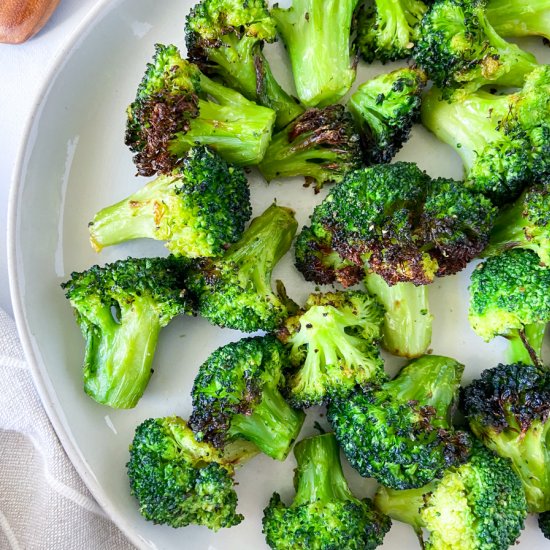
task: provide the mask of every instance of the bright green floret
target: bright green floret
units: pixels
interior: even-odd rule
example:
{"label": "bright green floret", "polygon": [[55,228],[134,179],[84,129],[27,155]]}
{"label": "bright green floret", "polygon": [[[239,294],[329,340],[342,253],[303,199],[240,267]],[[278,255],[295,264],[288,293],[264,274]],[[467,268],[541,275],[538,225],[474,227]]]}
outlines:
{"label": "bright green floret", "polygon": [[285,381],[283,373],[287,360],[287,354],[282,344],[273,336],[246,338],[219,348],[201,365],[192,390],[193,410],[189,423],[199,441],[208,441],[220,449],[227,441],[237,438],[249,440],[267,455],[278,460],[284,460],[298,435],[304,420],[304,412],[292,409],[279,392]]}
{"label": "bright green floret", "polygon": [[487,19],[485,11],[486,7],[486,0],[438,0],[427,13],[420,24],[420,34],[414,50],[414,59],[428,74],[429,78],[438,86],[450,94],[455,89],[464,87],[471,91],[487,85],[510,86],[522,86],[525,76],[537,66],[535,56],[522,50],[516,45],[505,40],[496,32]]}
{"label": "bright green floret", "polygon": [[375,497],[375,504],[384,513],[396,520],[411,524],[426,550],[506,550],[516,542],[523,528],[526,515],[526,503],[520,480],[511,467],[509,460],[497,456],[477,442],[473,447],[469,461],[462,465],[449,468],[442,478],[418,489],[398,490],[380,487]]}
{"label": "bright green floret", "polygon": [[239,165],[255,165],[261,160],[269,142],[276,113],[271,109],[253,103],[237,92],[206,77],[197,66],[183,59],[176,46],[156,44],[154,59],[148,65],[144,76],[138,88],[136,98],[127,111],[126,145],[135,153],[134,160],[139,174],[149,176],[158,173],[170,173],[178,166],[188,150],[197,145],[208,145],[227,161]]}
{"label": "bright green floret", "polygon": [[550,0],[538,0],[527,2],[523,0],[489,0],[487,3],[486,15],[488,20],[497,33],[504,37],[512,37],[541,36],[550,40]]}
{"label": "bright green floret", "polygon": [[61,285],[75,312],[77,322],[86,341],[84,361],[84,391],[98,403],[117,408],[131,408],[135,406],[145,390],[151,375],[154,354],[160,330],[179,314],[192,312],[191,304],[185,290],[185,278],[187,263],[169,256],[169,258],[130,258],[100,267],[96,265],[83,272],[71,274],[71,279]]}
{"label": "bright green floret", "polygon": [[469,319],[471,325],[475,332],[487,342],[500,335],[510,340],[507,360],[511,363],[542,364],[541,359],[542,343],[546,325],[550,320],[550,269],[541,265],[538,257],[533,251],[516,249],[486,260],[475,269],[471,277]]}
{"label": "bright green floret", "polygon": [[340,182],[346,173],[361,166],[363,157],[360,141],[360,136],[356,129],[352,118],[342,105],[332,105],[321,109],[313,108],[309,109],[281,131],[274,135],[261,163],[258,167],[267,181],[282,177],[305,176],[307,184],[314,182],[316,191],[327,182]]}
{"label": "bright green floret", "polygon": [[278,333],[279,338],[289,350],[289,360],[291,367],[287,373],[286,389],[289,400],[294,406],[303,408],[326,402],[335,397],[344,397],[350,394],[356,386],[385,380],[384,366],[376,342],[380,337],[384,311],[382,307],[366,293],[359,291],[347,291],[322,294],[311,294],[306,301],[304,308],[288,319]]}
{"label": "bright green floret", "polygon": [[421,95],[426,83],[426,76],[420,69],[404,68],[377,77],[360,85],[356,92],[352,95],[348,103],[348,107],[360,129],[366,161],[370,164],[385,163],[389,162],[401,148],[408,139],[413,125],[419,118],[421,99]]}
{"label": "bright green floret", "polygon": [[297,461],[295,478],[296,494],[292,504],[286,506],[281,500],[280,495],[275,492],[264,512],[263,529],[267,543],[274,550],[302,549],[315,550],[373,550],[382,544],[385,534],[389,531],[391,524],[390,519],[376,510],[369,499],[358,500],[351,492],[342,471],[338,448],[333,434],[326,434],[301,440],[295,447],[294,453]]}
{"label": "bright green floret", "polygon": [[137,427],[130,449],[130,458],[127,469],[132,495],[136,497],[142,516],[156,524],[165,524],[175,528],[193,524],[206,526],[214,531],[239,524],[244,517],[236,512],[237,495],[234,489],[233,473],[235,465],[248,459],[254,453],[244,445],[238,444],[223,453],[207,443],[197,442],[185,421],[178,417],[147,419]]}
{"label": "bright green floret", "polygon": [[352,466],[364,477],[373,477],[383,485],[396,489],[418,488],[441,476],[446,469],[464,462],[468,456],[471,441],[465,432],[454,430],[449,420],[453,404],[457,398],[464,366],[451,358],[432,355],[427,355],[408,363],[393,380],[359,389],[349,397],[335,399],[328,406],[327,417],[334,430],[339,444]]}
{"label": "bright green floret", "polygon": [[335,103],[348,92],[356,76],[356,63],[352,58],[351,45],[351,28],[354,12],[359,0],[294,0],[290,8],[286,9],[275,6],[271,11],[289,55],[298,96],[306,107],[322,107]]}
{"label": "bright green floret", "polygon": [[266,2],[262,0],[203,0],[193,7],[186,19],[185,31],[188,56],[190,60],[198,65],[206,74],[219,76],[230,87],[238,91],[250,100],[274,110],[277,114],[276,124],[278,128],[282,128],[303,112],[303,108],[281,88],[272,74],[269,63],[262,52],[264,43],[274,43],[277,38],[275,21],[268,11]]}
{"label": "bright green floret", "polygon": [[125,199],[98,212],[89,226],[91,244],[97,252],[104,247],[139,238],[149,238],[166,241],[166,246],[174,255],[190,257],[207,257],[221,255],[229,246],[240,238],[251,215],[250,194],[246,175],[242,169],[228,164],[215,153],[206,147],[196,147],[191,149],[182,162],[170,175],[162,175]]}
{"label": "bright green floret", "polygon": [[421,21],[428,8],[426,4],[420,0],[370,0],[363,5],[358,14],[357,21],[357,43],[360,54],[367,63],[371,63],[377,60],[383,63],[411,57],[415,43],[418,39]]}
{"label": "bright green floret", "polygon": [[501,456],[511,460],[512,466],[522,481],[526,496],[529,512],[539,512],[550,511],[550,371],[521,364],[502,365],[483,371],[480,378],[475,380],[464,390],[463,399],[464,411],[474,434],[489,448]]}
{"label": "bright green floret", "polygon": [[288,315],[286,299],[273,291],[271,280],[272,271],[278,262],[290,248],[297,226],[293,211],[287,208],[272,205],[262,214],[253,220],[238,242],[232,245],[222,257],[215,259],[206,258],[196,261],[187,281],[188,287],[197,299],[198,305],[198,312],[213,324],[248,332],[260,330],[270,331],[275,330]]}

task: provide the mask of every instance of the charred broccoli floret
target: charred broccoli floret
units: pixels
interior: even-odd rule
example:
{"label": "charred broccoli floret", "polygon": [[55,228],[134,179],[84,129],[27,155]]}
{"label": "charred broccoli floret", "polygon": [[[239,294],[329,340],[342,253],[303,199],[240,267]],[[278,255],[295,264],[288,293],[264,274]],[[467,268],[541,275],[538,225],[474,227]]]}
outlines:
{"label": "charred broccoli floret", "polygon": [[539,513],[538,523],[541,530],[545,538],[550,539],[550,512],[545,512],[540,514]]}
{"label": "charred broccoli floret", "polygon": [[303,309],[293,316],[288,318],[277,334],[289,350],[289,361],[292,367],[287,374],[286,388],[289,401],[296,407],[308,407],[325,402],[337,396],[344,397],[351,393],[357,384],[362,386],[374,381],[379,382],[385,379],[383,362],[375,342],[380,337],[383,318],[383,308],[366,293],[359,291],[347,291],[322,294],[310,294]]}
{"label": "charred broccoli floret", "polygon": [[231,246],[221,258],[208,258],[195,260],[187,281],[188,289],[196,297],[199,313],[215,325],[236,329],[245,332],[254,332],[258,330],[272,331],[277,328],[288,315],[287,305],[285,297],[277,295],[272,289],[271,278],[272,271],[279,260],[290,248],[297,226],[293,211],[287,208],[272,205],[262,214],[253,220],[239,241]]}
{"label": "charred broccoli floret", "polygon": [[489,448],[499,455],[512,460],[512,466],[522,481],[526,496],[529,512],[550,511],[550,449],[547,442],[550,438],[550,372],[537,367],[520,364],[505,365],[501,364],[494,368],[483,371],[480,378],[472,382],[463,392],[463,407],[473,433]]}
{"label": "charred broccoli floret", "polygon": [[264,511],[263,528],[267,543],[274,550],[300,549],[317,550],[339,549],[344,550],[373,550],[381,544],[391,525],[391,519],[376,510],[369,498],[360,500],[351,493],[341,467],[339,451],[333,434],[323,434],[300,441],[295,447],[294,452],[297,462],[295,479],[296,495],[291,505],[287,506],[282,502],[279,494],[275,493]]}
{"label": "charred broccoli floret", "polygon": [[84,391],[98,403],[117,408],[131,408],[135,406],[145,390],[152,372],[151,367],[160,330],[169,323],[172,318],[180,314],[192,312],[192,305],[186,294],[185,287],[186,262],[171,258],[130,258],[100,267],[96,265],[83,272],[73,272],[70,279],[61,285],[75,312],[77,322],[86,341],[84,361]]}
{"label": "charred broccoli floret", "polygon": [[463,87],[473,91],[485,85],[512,86],[521,86],[526,75],[537,66],[535,57],[499,36],[487,19],[485,11],[486,7],[486,0],[438,0],[426,14],[420,25],[420,34],[414,50],[415,61],[427,72],[430,79],[448,92]]}
{"label": "charred broccoli floret", "polygon": [[166,524],[175,528],[192,524],[203,525],[216,531],[223,527],[231,527],[240,523],[244,517],[236,512],[237,495],[234,489],[233,474],[235,466],[251,457],[255,452],[247,442],[236,442],[226,449],[223,453],[209,444],[196,441],[191,430],[180,417],[166,417],[147,420],[137,427],[130,449],[130,457],[127,468],[131,491],[138,501],[141,513],[146,519],[158,524]]}
{"label": "charred broccoli floret", "polygon": [[404,489],[420,487],[441,476],[447,468],[458,465],[467,459],[470,447],[470,439],[466,433],[452,429],[449,418],[451,409],[459,390],[461,378],[464,366],[451,358],[429,355],[409,362],[394,379],[379,385],[374,384],[345,398],[336,398],[329,404],[327,415],[342,449],[351,464],[362,476],[374,478],[384,485],[396,489]]}
{"label": "charred broccoli floret", "polygon": [[169,175],[162,175],[125,199],[98,212],[89,226],[92,245],[97,252],[104,247],[138,238],[150,238],[167,241],[166,246],[173,254],[189,257],[207,257],[221,255],[229,246],[240,238],[251,215],[250,194],[247,179],[242,169],[229,165],[214,152],[205,147],[197,147],[190,150],[181,164]]}
{"label": "charred broccoli floret", "polygon": [[153,60],[148,65],[144,76],[138,88],[136,98],[127,111],[126,145],[135,153],[134,160],[139,174],[149,176],[158,173],[170,173],[179,163],[189,149],[197,145],[209,145],[227,161],[239,165],[255,165],[261,160],[269,142],[276,113],[271,109],[253,103],[237,92],[211,80],[202,73],[197,66],[183,59],[175,46],[157,44]]}
{"label": "charred broccoli floret", "polygon": [[291,8],[285,9],[275,6],[271,11],[289,55],[298,96],[306,107],[322,107],[335,103],[348,92],[356,76],[356,61],[352,58],[351,29],[354,12],[359,0],[293,0]]}
{"label": "charred broccoli floret", "polygon": [[538,0],[527,2],[520,0],[490,0],[487,2],[486,15],[488,20],[494,29],[500,36],[509,37],[541,36],[550,40],[550,5],[547,0]]}
{"label": "charred broccoli floret", "polygon": [[541,365],[542,342],[546,325],[550,320],[550,268],[541,266],[538,256],[530,250],[515,249],[488,259],[475,269],[471,277],[469,317],[470,324],[476,333],[487,342],[499,335],[506,337],[510,342],[508,350],[508,362]]}
{"label": "charred broccoli floret", "polygon": [[348,107],[360,129],[366,161],[370,164],[389,163],[409,137],[413,124],[419,119],[421,100],[420,96],[426,83],[426,76],[420,69],[403,68],[377,77],[360,85],[358,89],[351,97],[348,103]]}
{"label": "charred broccoli floret", "polygon": [[274,135],[259,168],[265,178],[269,181],[281,177],[305,176],[307,184],[314,182],[317,191],[325,182],[340,182],[346,173],[362,166],[362,153],[359,136],[351,116],[342,105],[332,105],[322,109],[313,108],[309,109],[281,131]]}
{"label": "charred broccoli floret", "polygon": [[192,390],[193,410],[189,423],[198,440],[210,442],[217,447],[223,447],[226,441],[238,438],[251,441],[265,454],[278,460],[285,459],[301,428],[305,413],[291,409],[278,390],[284,385],[283,369],[286,365],[287,355],[283,346],[273,335],[243,339],[219,348],[201,365]]}
{"label": "charred broccoli floret", "polygon": [[[516,542],[523,528],[526,515],[526,503],[520,480],[511,467],[509,460],[499,457],[476,441],[469,461],[462,465],[449,468],[440,479],[418,489],[398,490],[381,487],[375,496],[375,504],[384,513],[396,520],[410,524],[422,542],[423,547],[430,550],[466,549],[477,550],[506,550]],[[429,532],[427,541],[423,529]]]}
{"label": "charred broccoli floret", "polygon": [[302,107],[280,87],[273,75],[269,64],[262,52],[263,44],[276,42],[277,37],[275,21],[269,13],[265,0],[203,0],[192,8],[186,20],[186,41],[189,59],[200,67],[207,74],[219,75],[231,88],[237,90],[249,99],[274,110],[277,114],[276,125],[280,128],[285,126],[303,111]]}

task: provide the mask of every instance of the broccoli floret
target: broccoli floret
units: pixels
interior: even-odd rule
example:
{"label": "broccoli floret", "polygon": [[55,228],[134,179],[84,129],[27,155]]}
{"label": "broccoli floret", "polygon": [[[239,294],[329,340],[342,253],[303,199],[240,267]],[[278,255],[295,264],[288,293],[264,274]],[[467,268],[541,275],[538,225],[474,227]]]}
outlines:
{"label": "broccoli floret", "polygon": [[173,257],[165,258],[129,258],[101,267],[96,265],[83,272],[71,274],[71,279],[61,285],[75,312],[77,322],[86,341],[83,369],[85,392],[97,402],[116,408],[131,408],[135,406],[145,390],[152,372],[151,367],[160,330],[179,314],[192,313],[193,305],[186,295],[185,286],[186,263]]}
{"label": "broccoli floret", "polygon": [[223,453],[207,443],[197,442],[191,430],[180,417],[166,417],[147,420],[137,427],[130,449],[130,458],[127,469],[132,495],[137,498],[142,516],[156,524],[166,524],[175,528],[192,524],[203,525],[216,531],[223,527],[231,527],[240,523],[244,517],[236,512],[237,495],[234,489],[233,474],[235,465],[250,458],[255,452],[248,443],[237,442]]}
{"label": "broccoli floret", "polygon": [[370,499],[359,500],[351,492],[342,471],[338,448],[333,434],[323,434],[300,441],[295,447],[294,452],[297,462],[295,478],[296,495],[291,505],[287,506],[282,502],[279,494],[275,493],[264,511],[263,528],[267,543],[274,550],[300,549],[319,550],[339,549],[344,550],[373,550],[381,544],[391,525],[391,520],[375,509]]}
{"label": "broccoli floret", "polygon": [[[374,499],[377,507],[384,513],[396,520],[411,524],[422,543],[422,547],[428,550],[468,549],[473,550],[506,550],[517,540],[523,528],[526,515],[526,503],[520,480],[511,467],[509,460],[499,457],[477,442],[473,446],[470,460],[462,465],[449,468],[441,479],[417,489],[402,490],[380,487]],[[423,529],[429,531],[427,540]]]}
{"label": "broccoli floret", "polygon": [[471,276],[469,318],[473,330],[487,342],[499,335],[506,337],[510,341],[507,359],[509,363],[541,364],[542,342],[546,325],[550,320],[550,268],[541,266],[538,256],[530,250],[515,249],[503,253],[499,256],[489,258],[475,269]]}
{"label": "broccoli floret", "polygon": [[357,18],[357,42],[359,51],[365,61],[370,64],[377,59],[383,63],[411,57],[414,45],[418,39],[420,28],[420,23],[427,10],[426,4],[420,0],[399,0],[395,1],[383,0],[369,0],[360,8]]}
{"label": "broccoli floret", "polygon": [[198,440],[211,443],[222,448],[226,441],[239,438],[251,441],[265,454],[278,460],[285,459],[300,430],[304,420],[304,413],[293,409],[286,402],[278,389],[284,385],[283,369],[286,365],[287,355],[283,346],[274,336],[246,338],[219,348],[201,365],[192,390],[193,410],[189,423]]}
{"label": "broccoli floret", "polygon": [[489,0],[487,3],[486,14],[487,18],[494,29],[500,36],[507,37],[541,36],[550,40],[550,3],[546,0],[539,0],[528,2],[521,0]]}
{"label": "broccoli floret", "polygon": [[512,466],[522,481],[530,512],[539,512],[550,511],[550,449],[546,446],[550,436],[550,372],[537,367],[521,364],[501,365],[484,371],[479,378],[464,389],[463,398],[464,411],[474,434],[489,448],[501,456],[511,459]]}
{"label": "broccoli floret", "polygon": [[451,358],[429,355],[409,362],[393,380],[364,388],[345,398],[336,398],[329,404],[327,416],[334,430],[339,444],[353,467],[364,477],[373,477],[385,486],[397,489],[418,488],[443,475],[444,470],[465,461],[470,450],[470,439],[465,432],[455,431],[450,424],[450,412],[458,392],[464,366]]}
{"label": "broccoli floret", "polygon": [[495,31],[487,19],[485,11],[487,0],[438,0],[426,14],[420,25],[420,34],[414,49],[414,60],[427,72],[430,79],[450,93],[455,89],[463,87],[472,91],[486,85],[511,86],[522,86],[525,76],[537,66],[535,56],[520,49],[517,45],[507,42]]}
{"label": "broccoli floret", "polygon": [[303,108],[279,86],[273,75],[269,64],[262,52],[263,44],[276,42],[277,37],[275,20],[269,14],[265,0],[203,0],[193,7],[186,20],[186,41],[189,59],[196,64],[207,74],[219,75],[231,88],[237,90],[249,99],[272,109],[277,113],[276,126],[282,128],[303,112]]}
{"label": "broccoli floret", "polygon": [[197,145],[209,145],[227,161],[239,165],[255,165],[261,160],[270,140],[276,113],[271,109],[257,105],[235,91],[211,80],[202,73],[197,66],[183,59],[175,46],[157,44],[153,60],[148,65],[144,76],[138,88],[135,101],[128,107],[125,143],[135,155],[134,160],[139,174],[149,176],[158,173],[170,173],[179,163],[189,149]]}
{"label": "broccoli floret", "polygon": [[399,283],[390,286],[378,274],[372,273],[365,277],[364,284],[370,294],[375,296],[384,307],[385,311],[381,343],[386,350],[395,355],[411,358],[418,357],[426,353],[431,342],[433,317],[429,310],[428,289],[426,285],[415,286],[411,283]]}
{"label": "broccoli floret", "polygon": [[539,527],[545,537],[545,538],[550,539],[550,512],[546,512],[539,514],[538,521]]}
{"label": "broccoli floret", "polygon": [[375,343],[380,336],[384,310],[379,304],[366,293],[359,291],[347,291],[322,294],[310,294],[303,309],[293,316],[288,318],[283,326],[278,332],[279,337],[289,350],[289,361],[292,368],[287,374],[286,388],[289,400],[293,406],[304,408],[319,404],[337,396],[344,397],[351,393],[357,384],[362,386],[373,381],[379,382],[385,380],[383,360]]}
{"label": "broccoli floret", "polygon": [[[441,178],[432,180],[414,164],[400,162],[394,164],[373,166],[348,173],[342,182],[315,208],[311,221],[311,227],[301,233],[296,243],[296,264],[307,280],[323,283],[337,280],[346,286],[360,281],[362,270],[378,273],[391,285],[400,282],[411,282],[418,285],[431,283],[436,275],[441,276],[458,272],[485,247],[496,211],[490,201],[464,188],[461,183]],[[358,270],[349,269],[354,263]]]}
{"label": "broccoli floret", "polygon": [[546,266],[550,266],[550,185],[546,183],[535,185],[525,190],[516,202],[503,208],[497,218],[491,233],[488,247],[483,251],[482,256],[487,257],[496,255],[513,248],[523,248],[532,250],[537,253],[541,262]]}
{"label": "broccoli floret", "polygon": [[386,163],[392,159],[409,137],[413,125],[419,117],[421,101],[420,96],[426,83],[426,76],[420,69],[403,68],[377,77],[362,84],[349,100],[348,107],[360,129],[363,142],[366,160],[369,164]]}
{"label": "broccoli floret", "polygon": [[98,252],[104,247],[139,238],[150,238],[167,241],[166,246],[173,254],[189,257],[207,257],[221,255],[229,246],[240,238],[251,215],[250,194],[247,179],[242,169],[229,165],[215,153],[206,147],[197,147],[191,149],[181,164],[169,175],[162,175],[125,199],[98,212],[89,226],[92,246]]}
{"label": "broccoli floret", "polygon": [[305,176],[307,185],[314,182],[316,191],[320,189],[325,182],[340,182],[346,173],[362,166],[362,155],[360,139],[352,118],[342,105],[332,105],[321,109],[313,108],[309,109],[281,131],[274,135],[259,168],[265,178],[269,181],[281,177]]}
{"label": "broccoli floret", "polygon": [[253,220],[239,241],[231,246],[223,256],[215,259],[209,258],[196,260],[187,280],[188,289],[194,294],[198,303],[198,312],[213,324],[248,332],[260,330],[271,331],[277,328],[288,315],[286,299],[273,291],[271,281],[272,271],[279,260],[290,248],[297,226],[293,211],[287,208],[272,205],[262,214]]}
{"label": "broccoli floret", "polygon": [[356,76],[356,60],[352,58],[351,29],[354,11],[360,0],[293,0],[291,8],[285,9],[275,6],[271,11],[289,55],[298,96],[306,107],[325,106],[335,103],[348,92]]}

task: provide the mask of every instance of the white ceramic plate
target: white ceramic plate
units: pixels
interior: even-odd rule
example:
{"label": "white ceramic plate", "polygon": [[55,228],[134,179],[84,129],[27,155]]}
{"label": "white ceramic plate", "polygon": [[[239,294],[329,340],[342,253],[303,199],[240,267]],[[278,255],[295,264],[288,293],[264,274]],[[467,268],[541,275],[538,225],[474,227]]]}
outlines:
{"label": "white ceramic plate", "polygon": [[[125,468],[134,428],[146,418],[177,414],[186,418],[190,412],[190,390],[197,368],[216,347],[240,337],[238,332],[213,328],[202,319],[184,318],[173,321],[161,334],[154,365],[155,373],[143,398],[134,410],[118,411],[97,405],[83,393],[81,370],[84,342],[59,285],[71,272],[131,255],[140,256],[165,254],[161,243],[142,241],[105,249],[98,257],[89,246],[87,224],[97,210],[124,197],[145,183],[143,178],[136,178],[129,150],[123,144],[126,105],[131,101],[156,42],[174,43],[183,48],[184,17],[192,4],[190,0],[120,0],[101,2],[77,31],[44,89],[43,98],[29,124],[26,143],[20,157],[10,205],[9,237],[10,274],[13,302],[19,330],[42,400],[69,456],[98,501],[139,548],[211,550],[266,549],[261,529],[262,511],[273,491],[277,490],[288,503],[292,497],[292,456],[284,464],[259,456],[238,472],[239,510],[246,518],[241,525],[215,533],[197,526],[179,530],[150,524],[140,517],[135,501],[129,494]],[[434,321],[433,352],[449,355],[466,364],[465,380],[502,359],[503,342],[484,344],[467,326],[467,273],[437,281],[430,289]],[[296,210],[300,223],[305,224],[312,207],[323,197],[301,187],[300,181],[275,182],[268,186],[255,174],[250,175],[255,215],[275,200]],[[433,176],[461,177],[460,159],[419,126],[398,159],[416,161]],[[277,269],[275,276],[284,280],[291,296],[301,302],[312,289],[294,269],[290,254]],[[419,547],[410,527],[395,523],[382,548],[405,550]],[[532,550],[549,546],[530,517],[519,548]],[[267,51],[282,84],[290,85],[282,47],[272,46]],[[374,493],[375,483],[362,479],[344,463],[351,486],[360,498]],[[312,434],[314,419],[323,422],[321,409],[310,412],[301,436]],[[358,83],[390,68],[360,67]],[[535,41],[529,43],[542,60],[550,61],[550,55]],[[396,357],[387,361],[390,369],[402,364]]]}

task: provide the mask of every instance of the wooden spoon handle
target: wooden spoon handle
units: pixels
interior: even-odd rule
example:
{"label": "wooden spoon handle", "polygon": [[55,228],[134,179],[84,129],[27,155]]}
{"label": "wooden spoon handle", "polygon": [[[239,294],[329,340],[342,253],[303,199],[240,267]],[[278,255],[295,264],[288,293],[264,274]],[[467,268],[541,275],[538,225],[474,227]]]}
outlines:
{"label": "wooden spoon handle", "polygon": [[0,42],[16,44],[26,41],[40,30],[50,17],[60,1],[58,0],[0,0]]}

